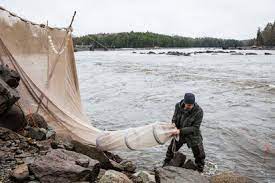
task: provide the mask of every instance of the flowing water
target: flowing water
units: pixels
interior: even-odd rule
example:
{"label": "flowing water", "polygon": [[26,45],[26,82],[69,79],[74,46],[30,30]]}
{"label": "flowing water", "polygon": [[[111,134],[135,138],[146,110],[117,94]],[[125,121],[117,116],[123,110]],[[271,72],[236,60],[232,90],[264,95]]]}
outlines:
{"label": "flowing water", "polygon": [[[198,104],[204,109],[204,118],[201,128],[204,140],[204,144],[207,157],[206,161],[216,164],[219,171],[231,171],[238,172],[260,182],[275,182],[275,51],[254,51],[259,55],[200,54],[189,56],[179,56],[139,54],[140,50],[136,50],[136,54],[132,53],[133,50],[122,50],[118,51],[76,52],[77,65],[83,103],[93,126],[102,129],[113,130],[141,126],[158,121],[170,122],[174,111],[175,104],[183,98],[185,92],[194,92]],[[164,158],[168,143],[164,145],[139,151],[115,152],[125,157],[136,162],[139,168],[151,169],[155,165],[160,166]],[[179,150],[192,157],[191,150],[184,146]],[[196,51],[205,49],[180,49],[184,52]],[[269,52],[274,55],[264,55],[264,52]],[[170,51],[166,50],[154,50],[155,52]]]}

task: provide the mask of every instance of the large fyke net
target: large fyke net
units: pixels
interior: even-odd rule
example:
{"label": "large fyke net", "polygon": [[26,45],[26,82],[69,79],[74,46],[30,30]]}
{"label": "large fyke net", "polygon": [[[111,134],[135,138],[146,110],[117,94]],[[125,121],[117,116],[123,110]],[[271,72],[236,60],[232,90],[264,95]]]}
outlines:
{"label": "large fyke net", "polygon": [[71,33],[71,29],[52,28],[41,24],[36,24],[21,18],[0,7],[0,60],[2,64],[6,64],[20,74],[21,80],[18,90],[21,98],[18,103],[26,113],[32,113],[37,112],[44,117],[55,130],[61,135],[70,137],[83,143],[98,147],[103,150],[129,149],[133,150],[162,144],[169,140],[175,128],[172,124],[164,123],[154,123],[146,126],[116,131],[102,131],[92,126],[85,114],[82,107],[76,68],[72,38]]}

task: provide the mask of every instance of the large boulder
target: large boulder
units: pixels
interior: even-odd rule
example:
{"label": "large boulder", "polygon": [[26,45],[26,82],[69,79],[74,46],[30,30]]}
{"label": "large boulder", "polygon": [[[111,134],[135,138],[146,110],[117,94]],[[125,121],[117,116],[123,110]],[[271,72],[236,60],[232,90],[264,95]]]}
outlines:
{"label": "large boulder", "polygon": [[167,167],[161,168],[156,168],[155,170],[155,174],[156,182],[159,183],[207,183],[209,182],[207,178],[200,174],[199,172],[191,170],[178,167],[168,166]]}
{"label": "large boulder", "polygon": [[[71,151],[69,151],[62,149],[52,149],[52,150],[45,155],[46,156],[41,156],[35,159],[29,166],[30,171],[42,182],[65,182],[84,181],[88,181],[92,182],[95,181],[98,174],[100,170],[100,166],[99,162],[95,160],[88,157],[88,156]],[[85,163],[83,164],[84,161],[89,161],[88,167]]]}
{"label": "large boulder", "polygon": [[103,175],[99,181],[99,183],[132,183],[132,180],[131,180],[124,174],[120,172],[113,170],[110,170],[106,171],[104,175]]}
{"label": "large boulder", "polygon": [[98,160],[100,163],[102,168],[107,169],[113,169],[118,163],[114,161],[111,162],[111,161],[108,157],[104,152],[100,150],[95,147],[86,145],[78,141],[73,140],[72,142],[71,142],[74,148],[74,151],[85,155],[90,157],[90,158]]}
{"label": "large boulder", "polygon": [[[27,124],[23,111],[17,105],[13,105],[9,110],[4,113],[3,112],[0,116],[0,127],[8,128],[9,129],[15,131],[17,131],[24,128]],[[1,99],[1,94],[0,97]]]}
{"label": "large boulder", "polygon": [[217,175],[215,175],[210,178],[210,182],[213,183],[255,183],[257,182],[253,180],[248,178],[249,177],[242,176],[238,174],[230,172],[223,172]]}

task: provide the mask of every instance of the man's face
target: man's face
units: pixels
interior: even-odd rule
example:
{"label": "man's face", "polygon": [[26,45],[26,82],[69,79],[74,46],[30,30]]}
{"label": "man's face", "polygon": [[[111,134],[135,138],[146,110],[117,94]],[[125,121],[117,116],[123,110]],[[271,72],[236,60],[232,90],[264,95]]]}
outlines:
{"label": "man's face", "polygon": [[192,109],[194,105],[192,104],[185,104],[184,106],[184,110],[191,110]]}

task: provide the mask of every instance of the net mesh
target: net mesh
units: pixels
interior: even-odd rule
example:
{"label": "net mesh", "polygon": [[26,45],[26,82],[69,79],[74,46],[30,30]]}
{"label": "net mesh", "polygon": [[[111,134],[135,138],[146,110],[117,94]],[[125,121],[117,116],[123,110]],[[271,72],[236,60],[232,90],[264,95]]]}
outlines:
{"label": "net mesh", "polygon": [[141,127],[115,131],[102,131],[92,126],[84,112],[82,107],[76,68],[72,38],[70,29],[51,28],[44,25],[36,24],[21,18],[0,7],[0,60],[2,64],[6,64],[20,74],[21,80],[18,89],[21,98],[19,104],[25,113],[30,113],[37,112],[43,116],[59,135],[69,137],[87,144],[98,147],[103,150],[128,149],[139,149],[154,146],[165,142],[170,139],[171,134],[176,130],[173,125],[165,123],[156,123]]}

